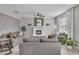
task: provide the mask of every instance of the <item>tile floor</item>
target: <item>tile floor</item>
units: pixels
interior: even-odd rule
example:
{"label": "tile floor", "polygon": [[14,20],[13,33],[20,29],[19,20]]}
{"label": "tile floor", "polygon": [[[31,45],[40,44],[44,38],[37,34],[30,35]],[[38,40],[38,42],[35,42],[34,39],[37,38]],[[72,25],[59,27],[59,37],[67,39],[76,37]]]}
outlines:
{"label": "tile floor", "polygon": [[61,55],[79,55],[79,49],[75,48],[69,49],[64,46],[61,46]]}

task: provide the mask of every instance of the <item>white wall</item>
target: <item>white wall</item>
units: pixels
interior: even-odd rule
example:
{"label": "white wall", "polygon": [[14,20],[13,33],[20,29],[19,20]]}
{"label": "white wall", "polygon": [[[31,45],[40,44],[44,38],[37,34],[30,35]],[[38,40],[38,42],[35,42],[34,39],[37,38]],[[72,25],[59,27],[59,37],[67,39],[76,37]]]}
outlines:
{"label": "white wall", "polygon": [[74,32],[75,36],[75,40],[79,41],[79,5],[74,8],[75,18],[74,17],[75,21],[74,24],[75,22],[75,34]]}
{"label": "white wall", "polygon": [[0,35],[10,32],[14,32],[19,31],[19,20],[15,18],[9,16],[2,13],[0,13]]}
{"label": "white wall", "polygon": [[[22,20],[20,22],[20,28],[22,26],[26,26],[26,31],[25,36],[28,37],[32,35],[33,33],[33,25],[34,27],[33,23],[34,25],[34,21],[33,17],[24,17],[26,18],[22,18]],[[45,32],[44,33],[45,35],[48,34],[52,33],[54,30],[53,31],[54,19],[52,18],[44,18],[44,26]],[[46,26],[46,23],[51,25],[47,26]],[[33,24],[30,26],[28,26],[28,24]]]}
{"label": "white wall", "polygon": [[[22,18],[22,20],[20,20],[20,32],[21,30],[22,25],[23,26],[27,27],[26,28],[25,36],[28,37],[31,35],[32,35],[32,26],[33,25],[33,24],[31,23],[33,23],[33,18],[31,17],[25,17],[27,18]],[[30,27],[29,25],[28,27],[28,24],[32,24]]]}
{"label": "white wall", "polygon": [[46,34],[49,34],[54,32],[55,31],[53,27],[55,24],[54,20],[56,19],[50,18],[46,18],[45,21],[45,25],[47,23],[51,25],[45,27],[46,31]]}

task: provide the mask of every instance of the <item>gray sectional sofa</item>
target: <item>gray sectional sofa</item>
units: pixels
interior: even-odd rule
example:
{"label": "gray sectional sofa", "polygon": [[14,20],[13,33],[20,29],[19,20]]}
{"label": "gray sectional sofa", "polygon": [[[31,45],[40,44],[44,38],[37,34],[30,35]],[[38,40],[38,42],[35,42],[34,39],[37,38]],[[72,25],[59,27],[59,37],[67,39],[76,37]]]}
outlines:
{"label": "gray sectional sofa", "polygon": [[22,44],[21,42],[19,46],[20,50],[20,55],[60,55],[61,49],[60,43],[58,43],[57,38],[47,39],[43,39],[35,38],[32,38],[28,39],[24,39],[24,42]]}

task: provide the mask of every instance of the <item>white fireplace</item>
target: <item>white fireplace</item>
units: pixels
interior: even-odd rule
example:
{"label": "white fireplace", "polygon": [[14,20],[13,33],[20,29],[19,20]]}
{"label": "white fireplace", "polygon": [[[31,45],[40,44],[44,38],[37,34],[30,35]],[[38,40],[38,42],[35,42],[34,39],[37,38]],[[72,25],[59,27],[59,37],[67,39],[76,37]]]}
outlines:
{"label": "white fireplace", "polygon": [[45,36],[45,31],[44,26],[40,27],[42,26],[39,27],[37,26],[33,26],[33,36]]}
{"label": "white fireplace", "polygon": [[45,36],[45,31],[44,20],[44,16],[42,14],[38,13],[37,14],[34,18],[34,22],[33,31],[33,36]]}

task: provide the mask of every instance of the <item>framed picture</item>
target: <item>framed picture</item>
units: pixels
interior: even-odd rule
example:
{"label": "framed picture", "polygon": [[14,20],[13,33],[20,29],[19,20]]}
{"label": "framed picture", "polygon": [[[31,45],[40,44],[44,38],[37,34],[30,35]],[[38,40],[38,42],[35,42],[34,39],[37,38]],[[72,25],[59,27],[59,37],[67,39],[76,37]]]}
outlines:
{"label": "framed picture", "polygon": [[34,26],[43,26],[44,24],[44,19],[42,18],[34,18]]}

